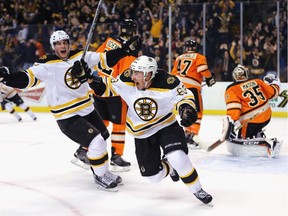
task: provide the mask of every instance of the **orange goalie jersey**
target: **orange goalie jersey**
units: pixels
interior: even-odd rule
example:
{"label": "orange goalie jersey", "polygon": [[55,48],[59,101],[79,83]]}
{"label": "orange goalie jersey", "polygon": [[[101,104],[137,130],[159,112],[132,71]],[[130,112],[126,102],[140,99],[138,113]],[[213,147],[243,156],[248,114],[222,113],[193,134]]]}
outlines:
{"label": "orange goalie jersey", "polygon": [[[227,110],[227,114],[235,121],[239,120],[242,124],[249,120],[249,124],[250,123],[262,123],[269,120],[271,117],[271,109],[269,104],[269,100],[276,98],[279,94],[280,88],[278,85],[272,84],[270,85],[259,79],[252,79],[242,82],[235,82],[228,86],[225,92],[225,99]],[[244,125],[242,132],[242,136],[246,138],[246,131]],[[256,117],[250,120],[249,119],[253,116],[255,116],[256,113]]]}
{"label": "orange goalie jersey", "polygon": [[171,74],[176,75],[185,85],[188,89],[193,87],[194,88],[201,89],[201,84],[203,80],[203,76],[207,78],[211,77],[211,74],[208,68],[207,61],[205,56],[198,53],[194,53],[188,52],[177,57],[175,61],[174,66],[171,72]]}

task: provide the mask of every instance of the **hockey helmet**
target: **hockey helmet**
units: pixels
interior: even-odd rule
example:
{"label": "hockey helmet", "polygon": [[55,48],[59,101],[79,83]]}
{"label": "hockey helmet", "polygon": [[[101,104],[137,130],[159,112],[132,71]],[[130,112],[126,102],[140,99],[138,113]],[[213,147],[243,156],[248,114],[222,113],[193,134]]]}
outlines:
{"label": "hockey helmet", "polygon": [[58,30],[54,32],[53,33],[50,37],[50,44],[53,50],[54,50],[54,44],[57,42],[64,40],[68,40],[69,45],[70,43],[70,39],[69,35],[64,31],[62,30]]}
{"label": "hockey helmet", "polygon": [[235,68],[232,73],[233,79],[237,82],[245,81],[248,80],[249,73],[248,69],[243,66],[244,65],[238,64]]}
{"label": "hockey helmet", "polygon": [[121,34],[121,36],[133,36],[133,32],[134,34],[137,30],[137,23],[131,19],[124,19],[121,23],[120,25],[121,29],[120,28]]}
{"label": "hockey helmet", "polygon": [[150,80],[154,78],[157,72],[158,66],[156,61],[154,58],[143,55],[144,56],[141,56],[136,59],[131,63],[130,68],[133,71],[131,72],[136,71],[142,72],[144,73],[144,77],[147,77],[149,72],[152,72],[152,75]]}
{"label": "hockey helmet", "polygon": [[196,41],[192,40],[193,39],[189,39],[185,41],[184,46],[184,50],[187,51],[196,51],[197,47],[197,45]]}

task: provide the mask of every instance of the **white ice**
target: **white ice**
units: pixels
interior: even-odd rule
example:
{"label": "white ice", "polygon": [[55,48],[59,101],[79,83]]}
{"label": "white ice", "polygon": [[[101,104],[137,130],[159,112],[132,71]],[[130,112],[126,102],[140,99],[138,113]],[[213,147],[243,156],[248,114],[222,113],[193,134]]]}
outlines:
{"label": "white ice", "polygon": [[[154,216],[288,216],[288,134],[288,123],[287,118],[273,118],[271,122],[266,128],[266,136],[284,140],[280,157],[276,159],[262,158],[242,158],[229,155],[225,143],[209,153],[202,150],[190,151],[189,155],[198,172],[203,188],[214,196],[214,208],[200,203],[188,190],[181,181],[175,183],[168,177],[160,183],[155,185],[148,182],[141,176],[136,163],[133,138],[127,136],[124,158],[132,163],[131,171],[126,173],[120,173],[124,181],[124,185],[119,187],[119,192],[107,192],[96,190],[91,172],[78,167],[69,162],[78,146],[61,133],[51,113],[37,113],[38,118],[37,122],[33,122],[25,113],[20,113],[24,122],[18,123],[14,117],[6,112],[0,112],[0,216]],[[200,136],[207,143],[217,140],[221,133],[221,116],[207,116],[203,118]],[[110,140],[107,147],[110,148]]]}

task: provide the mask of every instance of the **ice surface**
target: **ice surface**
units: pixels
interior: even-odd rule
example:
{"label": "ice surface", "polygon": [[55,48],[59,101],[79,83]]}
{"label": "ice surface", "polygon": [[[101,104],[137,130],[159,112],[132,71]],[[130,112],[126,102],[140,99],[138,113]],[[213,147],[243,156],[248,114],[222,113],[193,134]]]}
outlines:
{"label": "ice surface", "polygon": [[[37,122],[33,122],[25,113],[20,113],[24,121],[19,124],[13,116],[5,112],[0,112],[0,216],[93,216],[182,216],[186,215],[205,216],[288,216],[288,144],[287,140],[288,123],[287,118],[273,118],[271,122],[266,129],[266,136],[284,139],[280,159],[235,157],[228,154],[225,143],[209,153],[202,150],[190,151],[189,155],[199,174],[204,189],[214,196],[214,207],[210,207],[200,203],[187,189],[181,181],[174,183],[168,178],[164,179],[161,183],[154,185],[141,176],[136,163],[133,138],[126,136],[126,144],[124,158],[132,163],[131,171],[126,173],[120,173],[124,181],[124,185],[119,187],[119,191],[115,193],[96,190],[91,172],[80,168],[69,162],[78,146],[60,132],[52,114],[48,113],[37,113],[38,118]],[[199,136],[205,142],[212,143],[220,137],[222,116],[210,116],[206,115],[203,119]],[[110,145],[108,141],[108,149]]]}

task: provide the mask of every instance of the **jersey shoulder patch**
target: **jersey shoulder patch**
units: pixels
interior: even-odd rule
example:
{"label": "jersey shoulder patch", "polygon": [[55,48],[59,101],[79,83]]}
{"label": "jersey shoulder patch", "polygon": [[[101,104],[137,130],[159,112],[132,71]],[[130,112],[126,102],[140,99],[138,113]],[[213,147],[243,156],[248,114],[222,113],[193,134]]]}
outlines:
{"label": "jersey shoulder patch", "polygon": [[180,80],[175,76],[166,72],[167,71],[162,70],[158,70],[158,72],[155,77],[151,87],[156,88],[169,89],[173,89],[179,85],[180,84]]}
{"label": "jersey shoulder patch", "polygon": [[125,82],[135,82],[133,81],[132,81],[131,76],[131,71],[128,69],[126,69],[120,76],[120,80],[125,83]]}
{"label": "jersey shoulder patch", "polygon": [[35,62],[40,63],[46,63],[50,61],[57,60],[59,59],[59,57],[55,55],[47,54],[49,55],[45,55],[40,58]]}

